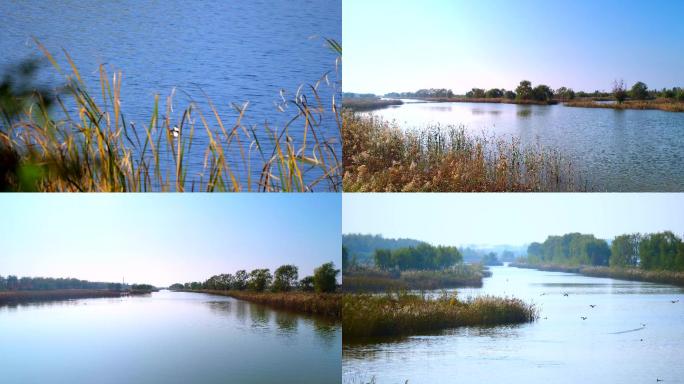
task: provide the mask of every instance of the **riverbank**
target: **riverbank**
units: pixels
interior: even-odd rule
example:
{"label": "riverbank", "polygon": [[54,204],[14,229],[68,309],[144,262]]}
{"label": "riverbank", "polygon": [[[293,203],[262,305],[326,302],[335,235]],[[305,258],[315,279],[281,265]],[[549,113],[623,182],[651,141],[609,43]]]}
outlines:
{"label": "riverbank", "polygon": [[560,102],[557,100],[548,100],[544,101],[530,100],[521,100],[502,98],[478,98],[456,97],[451,98],[418,98],[415,100],[421,100],[429,102],[450,102],[473,103],[501,103],[508,104],[531,105],[555,105]]}
{"label": "riverbank", "polygon": [[382,99],[376,98],[372,99],[368,98],[347,98],[342,100],[342,108],[357,112],[360,111],[368,111],[386,108],[390,106],[402,105],[403,101],[396,99]]}
{"label": "riverbank", "polygon": [[404,336],[430,333],[463,326],[490,326],[522,323],[535,321],[538,317],[538,309],[532,304],[528,304],[518,299],[486,296],[460,301],[456,295],[444,295],[438,298],[430,299],[420,295],[402,294],[373,295],[367,294],[345,294],[343,300],[343,341],[368,338],[394,336]]}
{"label": "riverbank", "polygon": [[659,110],[671,112],[684,112],[684,102],[679,102],[662,99],[657,99],[655,100],[648,100],[644,101],[636,100],[628,100],[621,103],[601,103],[593,101],[570,101],[563,104],[569,107],[594,108],[606,108],[620,110],[630,109],[643,110]]}
{"label": "riverbank", "polygon": [[511,191],[585,191],[589,188],[585,179],[568,159],[556,150],[544,148],[540,145],[524,147],[518,138],[507,139],[471,134],[462,126],[428,126],[419,130],[404,130],[396,124],[372,117],[362,116],[352,113],[343,113],[343,190],[347,192],[488,192]]}
{"label": "riverbank", "polygon": [[444,288],[473,287],[481,287],[483,277],[491,276],[491,272],[478,265],[462,265],[449,270],[433,271],[403,271],[398,273],[376,270],[366,270],[343,273],[343,292],[374,292],[408,290],[432,290]]}
{"label": "riverbank", "polygon": [[[96,298],[121,297],[126,293],[119,291],[87,289],[62,289],[60,290],[13,291],[4,291],[0,292],[0,305],[7,304],[17,304],[25,302],[45,301],[68,300],[73,299]],[[133,294],[139,294],[143,292],[137,292]]]}
{"label": "riverbank", "polygon": [[341,294],[337,293],[290,292],[259,292],[230,290],[226,291],[220,290],[182,290],[185,292],[196,292],[229,297],[264,305],[275,308],[308,314],[324,316],[337,319],[341,319]]}
{"label": "riverbank", "polygon": [[572,273],[593,277],[604,277],[624,280],[648,282],[674,285],[684,287],[684,272],[662,271],[653,271],[643,270],[636,268],[621,268],[593,266],[566,266],[554,264],[538,264],[516,263],[510,263],[509,267],[532,269],[546,271]]}

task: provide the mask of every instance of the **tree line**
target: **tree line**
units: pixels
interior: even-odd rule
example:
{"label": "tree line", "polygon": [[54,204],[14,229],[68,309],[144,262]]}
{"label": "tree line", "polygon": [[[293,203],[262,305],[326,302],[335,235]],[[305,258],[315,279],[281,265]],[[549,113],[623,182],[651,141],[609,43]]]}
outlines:
{"label": "tree line", "polygon": [[615,237],[609,246],[605,240],[598,239],[591,235],[572,233],[561,236],[550,236],[542,243],[533,243],[529,245],[527,254],[528,262],[533,263],[546,263],[570,265],[581,265],[627,267],[638,267],[645,270],[657,270],[684,271],[684,243],[681,238],[669,231],[647,234],[626,234]]}
{"label": "tree line", "polygon": [[171,289],[204,290],[248,290],[258,292],[287,292],[297,290],[322,293],[335,292],[337,288],[337,277],[340,271],[334,267],[334,263],[330,262],[321,265],[314,270],[313,276],[307,276],[299,280],[298,266],[292,265],[283,265],[277,268],[272,275],[269,268],[255,269],[249,272],[245,270],[239,270],[233,273],[215,275],[203,282],[176,283],[170,286]]}
{"label": "tree line", "polygon": [[6,277],[0,276],[0,291],[35,290],[48,290],[71,289],[98,289],[121,290],[128,287],[118,283],[94,282],[72,278],[57,278],[35,277],[18,277],[14,275],[10,275]]}
{"label": "tree line", "polygon": [[416,246],[405,247],[394,249],[376,249],[374,253],[374,258],[375,266],[382,270],[440,270],[445,269],[462,262],[463,258],[457,247],[443,246],[433,246],[426,243],[423,243]]}

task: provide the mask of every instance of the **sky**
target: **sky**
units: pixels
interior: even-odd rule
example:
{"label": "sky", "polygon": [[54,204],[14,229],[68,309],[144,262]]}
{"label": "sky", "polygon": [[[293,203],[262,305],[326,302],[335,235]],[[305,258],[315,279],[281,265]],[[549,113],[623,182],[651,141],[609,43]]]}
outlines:
{"label": "sky", "polygon": [[203,281],[215,274],[232,273],[240,269],[269,268],[273,270],[282,264],[293,264],[299,267],[300,278],[311,274],[318,265],[332,261],[339,267],[341,262],[341,198],[339,194],[198,194],[3,194],[0,198],[0,275],[59,277],[71,277],[93,281],[119,282],[124,278],[127,283],[149,283],[162,287],[178,282]]}
{"label": "sky", "polygon": [[684,22],[684,1],[594,0],[555,1],[541,0],[483,0],[473,1],[439,0],[403,1],[389,0],[344,0],[343,5],[343,44],[344,50],[343,91],[382,94],[392,91],[414,91],[421,88],[450,88],[460,95],[474,87],[514,89],[522,79],[530,80],[534,84],[544,83],[555,89],[565,86],[584,91],[609,90],[614,79],[623,79],[628,86],[641,80],[651,88],[684,86]]}
{"label": "sky", "polygon": [[684,233],[684,194],[668,193],[576,193],[572,194],[556,193],[475,193],[427,194],[415,193],[385,194],[343,194],[343,233],[379,234],[389,238],[411,238],[437,245],[461,246],[470,244],[487,245],[521,245],[544,241],[548,235],[561,235],[573,232],[593,234],[599,238],[610,240],[617,235],[638,232],[643,233],[669,230],[681,237]]}

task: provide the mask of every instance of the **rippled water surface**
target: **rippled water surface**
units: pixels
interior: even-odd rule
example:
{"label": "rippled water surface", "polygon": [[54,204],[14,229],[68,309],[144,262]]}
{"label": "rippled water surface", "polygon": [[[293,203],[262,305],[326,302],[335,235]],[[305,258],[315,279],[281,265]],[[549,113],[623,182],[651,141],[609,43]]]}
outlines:
{"label": "rippled water surface", "polygon": [[519,138],[524,144],[532,145],[540,144],[559,149],[585,174],[596,190],[617,191],[684,191],[684,114],[654,110],[621,110],[566,107],[562,105],[546,106],[482,103],[406,103],[402,105],[372,112],[387,120],[393,120],[406,129],[419,129],[431,124],[450,125],[463,125],[469,130],[477,134],[496,135]]}
{"label": "rippled water surface", "polygon": [[[237,114],[231,105],[249,102],[244,125],[258,124],[262,143],[266,149],[271,148],[262,126],[267,120],[272,128],[281,127],[297,113],[293,105],[281,113],[275,105],[281,101],[280,90],[285,90],[284,99],[291,100],[301,84],[313,84],[329,72],[330,85],[321,85],[319,89],[322,105],[330,106],[334,89],[339,88],[340,77],[335,67],[336,54],[327,47],[323,38],[341,39],[341,0],[230,1],[185,2],[177,0],[140,2],[131,0],[117,1],[23,1],[9,0],[0,2],[0,52],[0,71],[30,56],[42,56],[30,37],[37,37],[56,57],[61,57],[61,48],[66,49],[73,58],[91,90],[99,90],[98,65],[104,63],[110,72],[119,71],[123,72],[122,109],[128,121],[136,121],[138,128],[150,122],[155,94],[160,95],[162,112],[166,111],[166,98],[173,94],[173,118],[179,121],[184,109],[192,99],[197,102],[211,123],[212,117],[207,105],[207,97],[211,98],[230,130]],[[191,175],[200,172],[208,138],[196,114],[197,124],[192,155],[188,160]],[[339,136],[333,117],[327,115],[324,127],[328,135]],[[303,124],[293,124],[291,134],[295,137],[302,134]],[[54,72],[47,64],[41,74],[50,74]],[[70,68],[65,59],[59,59],[64,68]]]}
{"label": "rippled water surface", "polygon": [[366,383],[374,376],[377,383],[459,383],[590,383],[647,383],[662,379],[666,383],[684,383],[684,366],[680,363],[684,350],[684,290],[673,286],[590,277],[571,274],[492,266],[493,277],[484,279],[483,288],[458,290],[459,295],[466,297],[487,294],[517,297],[536,304],[541,309],[541,317],[537,322],[523,325],[486,328],[469,327],[450,330],[437,335],[409,337],[404,339],[363,345],[344,345],[343,350],[343,383]]}
{"label": "rippled water surface", "polygon": [[339,325],[323,319],[297,315],[230,298],[203,294],[162,291],[145,296],[111,299],[91,299],[53,302],[15,307],[0,307],[0,383],[272,383],[335,383],[340,381],[341,329]]}

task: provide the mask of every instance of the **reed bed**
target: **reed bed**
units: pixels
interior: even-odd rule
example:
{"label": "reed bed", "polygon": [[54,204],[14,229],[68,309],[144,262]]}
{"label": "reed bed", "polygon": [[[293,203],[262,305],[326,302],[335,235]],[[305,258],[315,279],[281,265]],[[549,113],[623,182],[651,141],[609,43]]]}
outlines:
{"label": "reed bed", "polygon": [[402,336],[429,333],[464,326],[490,326],[525,323],[535,321],[538,317],[538,309],[532,304],[528,304],[518,299],[484,296],[461,301],[455,294],[444,293],[441,297],[431,299],[421,295],[401,293],[382,295],[358,294],[345,294],[342,301],[343,320],[343,338],[347,340],[392,336]]}
{"label": "reed bed", "polygon": [[628,100],[621,103],[599,103],[592,101],[576,101],[566,102],[565,105],[569,107],[596,108],[607,108],[619,110],[631,109],[644,110],[661,110],[671,112],[684,112],[684,102],[680,102],[667,99],[657,99],[655,100],[649,100],[645,101],[635,100]]}
{"label": "reed bed", "polygon": [[343,112],[343,162],[344,166],[343,189],[348,192],[451,192],[470,191],[474,192],[495,191],[584,191],[589,189],[588,183],[569,161],[557,151],[539,146],[523,147],[518,138],[507,140],[483,135],[479,136],[468,133],[464,127],[443,126],[433,126],[418,130],[405,131],[396,125],[374,117]]}
{"label": "reed bed", "polygon": [[[301,87],[291,99],[286,99],[276,108],[284,113],[291,113],[290,121],[281,127],[243,125],[243,118],[248,112],[248,104],[231,106],[237,116],[235,121],[224,121],[217,107],[207,95],[205,111],[193,100],[183,108],[180,119],[172,116],[173,95],[169,96],[163,108],[157,95],[150,107],[150,114],[146,124],[138,126],[127,120],[121,106],[122,73],[115,73],[111,78],[102,65],[99,70],[100,89],[89,90],[67,52],[63,53],[70,67],[65,71],[49,51],[38,42],[40,49],[66,84],[50,103],[38,95],[18,111],[2,111],[4,120],[0,125],[0,190],[21,191],[251,191],[339,191],[341,187],[340,135],[341,119],[334,95],[330,105],[319,96],[319,89],[324,86],[334,87],[327,73],[313,84]],[[202,160],[195,156],[190,158],[196,136],[201,132],[207,137]],[[190,171],[188,163],[202,163],[200,171]],[[338,52],[341,58],[341,46],[330,39],[328,44]],[[58,114],[50,110],[50,104],[58,108]]]}
{"label": "reed bed", "polygon": [[444,97],[442,98],[419,98],[422,100],[433,102],[455,102],[478,103],[499,103],[508,104],[531,105],[553,105],[558,104],[558,100],[548,100],[544,101],[534,100],[521,100],[502,98],[476,98],[460,97],[456,97],[448,98]]}
{"label": "reed bed", "polygon": [[72,299],[93,298],[120,297],[125,293],[118,291],[91,289],[61,289],[57,290],[47,290],[25,291],[4,291],[0,292],[0,305],[6,304],[27,302],[40,301],[67,300]]}
{"label": "reed bed", "polygon": [[489,271],[485,271],[478,265],[462,265],[451,269],[436,271],[405,271],[394,273],[375,270],[367,270],[347,272],[343,275],[343,292],[371,292],[405,290],[432,290],[446,288],[471,287],[482,287],[482,278],[488,276]]}
{"label": "reed bed", "polygon": [[389,107],[390,106],[402,105],[403,101],[395,99],[380,99],[358,98],[347,98],[343,100],[342,105],[343,109],[348,109],[352,111],[367,111],[380,109]]}
{"label": "reed bed", "polygon": [[268,306],[275,308],[288,310],[308,314],[324,316],[337,319],[341,319],[341,303],[342,295],[338,293],[320,293],[298,292],[259,292],[230,290],[226,291],[218,290],[195,290],[191,292],[201,292],[211,294],[231,297]]}
{"label": "reed bed", "polygon": [[604,267],[600,266],[568,266],[553,264],[540,264],[514,263],[509,266],[520,268],[536,269],[546,271],[573,273],[594,277],[605,277],[624,280],[649,282],[674,285],[684,287],[684,272],[657,270],[645,270],[637,268]]}

